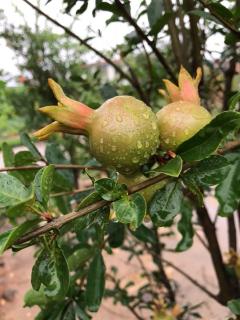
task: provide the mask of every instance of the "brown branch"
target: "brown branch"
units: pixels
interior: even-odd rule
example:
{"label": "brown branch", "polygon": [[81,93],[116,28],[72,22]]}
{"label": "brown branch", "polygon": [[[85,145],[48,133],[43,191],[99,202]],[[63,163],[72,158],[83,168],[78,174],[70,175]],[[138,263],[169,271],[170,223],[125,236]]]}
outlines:
{"label": "brown branch", "polygon": [[[24,236],[21,238],[17,240],[15,244],[21,244],[35,238],[48,232],[54,229],[59,229],[64,225],[69,222],[87,214],[98,209],[102,208],[107,205],[111,203],[111,201],[101,200],[97,202],[78,211],[71,212],[63,216],[61,216],[50,222],[28,233]],[[157,183],[168,178],[168,177],[162,174],[159,175],[132,186],[128,189],[128,194],[132,194],[148,187],[149,186]]]}
{"label": "brown branch", "polygon": [[123,71],[121,67],[116,64],[109,58],[101,52],[91,45],[89,44],[87,40],[83,39],[68,28],[56,20],[51,17],[29,1],[30,0],[21,0],[23,1],[41,15],[45,17],[48,20],[65,31],[68,35],[77,40],[83,45],[100,57],[103,59],[117,71],[121,76],[129,81],[141,96],[141,92],[139,92],[139,88],[140,87],[136,86],[135,80],[131,78],[128,74]]}
{"label": "brown branch", "polygon": [[[55,169],[64,170],[72,169],[73,170],[82,170],[86,169],[89,170],[107,170],[102,167],[98,166],[86,166],[74,164],[51,164],[53,165]],[[17,171],[34,170],[38,170],[42,168],[46,167],[46,165],[25,165],[27,166],[8,167],[6,167],[0,168],[0,172]]]}
{"label": "brown branch", "polygon": [[[201,38],[199,34],[199,30],[198,23],[199,17],[195,16],[196,15],[189,14],[190,30],[190,34],[192,41],[192,73],[193,71],[194,73],[197,68],[197,67],[201,67],[202,71],[204,71],[202,65],[203,64],[201,50]],[[185,8],[186,6],[187,11],[191,11],[195,9],[194,1],[192,0],[185,0],[184,2]]]}
{"label": "brown branch", "polygon": [[182,275],[197,287],[212,298],[216,300],[217,296],[215,295],[207,289],[206,290],[206,286],[201,284],[193,278],[187,273],[178,267],[176,266],[171,262],[165,259],[162,259],[163,262],[170,266]]}
{"label": "brown branch", "polygon": [[[149,38],[139,26],[129,13],[121,2],[120,0],[114,0],[115,3],[118,8],[121,12],[123,16],[129,24],[133,26],[135,30],[141,39],[145,41],[149,45],[161,64],[162,64],[165,69],[172,79],[172,80],[176,82],[177,79],[176,78],[174,73],[168,63],[164,57],[158,49],[153,41],[149,39]],[[27,0],[23,0],[25,1]]]}
{"label": "brown branch", "polygon": [[207,8],[212,15],[218,20],[221,22],[224,27],[232,32],[239,38],[240,38],[240,31],[233,26],[228,20],[226,20],[214,10],[211,6],[211,4],[209,4],[205,1],[203,0],[199,0],[199,1],[203,6],[203,7]]}
{"label": "brown branch", "polygon": [[168,28],[171,39],[172,46],[173,50],[173,53],[176,59],[177,64],[179,69],[181,65],[185,65],[183,66],[186,67],[184,53],[185,48],[183,48],[179,39],[179,33],[175,23],[175,18],[173,9],[173,5],[171,0],[164,0],[164,3],[165,11],[171,13],[171,17],[168,22]]}
{"label": "brown branch", "polygon": [[235,295],[235,288],[231,283],[224,264],[220,248],[218,241],[214,224],[211,220],[208,212],[205,206],[201,207],[196,207],[196,211],[199,221],[202,225],[205,236],[208,242],[209,250],[216,274],[220,290],[218,297],[218,301],[224,305],[226,304],[228,300],[232,299]]}
{"label": "brown branch", "polygon": [[232,248],[236,253],[237,249],[237,242],[236,229],[234,217],[234,213],[233,215],[228,217],[227,219],[228,227],[228,236],[229,248],[229,252]]}

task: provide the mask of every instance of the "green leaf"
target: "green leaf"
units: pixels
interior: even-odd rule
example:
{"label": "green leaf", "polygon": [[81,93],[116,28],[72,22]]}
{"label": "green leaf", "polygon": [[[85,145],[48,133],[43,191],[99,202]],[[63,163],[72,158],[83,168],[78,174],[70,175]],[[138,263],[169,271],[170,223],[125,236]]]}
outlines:
{"label": "green leaf", "polygon": [[87,278],[86,294],[86,298],[88,309],[92,312],[97,312],[101,303],[102,298],[104,293],[105,283],[105,266],[103,258],[101,252],[100,252],[96,254],[89,267]]}
{"label": "green leaf", "polygon": [[199,10],[192,10],[187,13],[190,14],[195,15],[204,19],[204,20],[208,20],[212,21],[216,23],[219,23],[219,21],[212,15],[208,12]]}
{"label": "green leaf", "polygon": [[217,13],[219,15],[225,20],[229,20],[233,19],[233,15],[231,11],[221,4],[219,3],[210,3],[209,5],[213,11]]}
{"label": "green leaf", "polygon": [[230,164],[228,172],[224,180],[217,186],[216,191],[216,196],[220,204],[219,209],[219,214],[223,216],[228,216],[232,214],[238,207],[239,202],[240,198],[240,174],[239,176],[240,168],[240,153],[232,153],[225,155]]}
{"label": "green leaf", "polygon": [[6,250],[12,246],[16,241],[17,240],[34,226],[36,225],[37,221],[35,220],[29,220],[16,227],[1,234],[0,235],[0,255]]}
{"label": "green leaf", "polygon": [[11,146],[9,146],[5,141],[2,145],[2,149],[4,164],[6,167],[15,166],[14,159],[14,154]]}
{"label": "green leaf", "polygon": [[146,203],[144,198],[141,194],[137,193],[129,197],[126,196],[119,200],[114,202],[113,205],[113,210],[115,211],[117,220],[122,223],[126,224],[130,224],[130,228],[134,230],[140,226],[146,213]]}
{"label": "green leaf", "polygon": [[163,188],[157,191],[153,197],[150,203],[149,212],[153,222],[157,226],[163,226],[171,222],[176,215],[180,212],[182,199],[183,195],[181,189],[181,184],[177,181],[169,183]]}
{"label": "green leaf", "polygon": [[51,250],[42,250],[35,263],[33,267],[32,272],[31,280],[33,289],[38,291],[43,284],[44,289],[44,293],[47,297],[60,300],[65,298],[66,294],[68,290],[69,282],[69,272],[67,263],[65,258],[61,249],[55,241],[52,246]]}
{"label": "green leaf", "polygon": [[235,299],[228,301],[228,303],[227,304],[232,313],[236,315],[240,315],[240,299]]}
{"label": "green leaf", "polygon": [[110,221],[109,225],[108,226],[108,240],[109,244],[112,248],[116,248],[121,246],[123,244],[125,236],[125,227],[123,224],[115,222]]}
{"label": "green leaf", "polygon": [[79,319],[84,320],[89,320],[91,319],[82,308],[78,305],[76,305],[75,310],[77,316],[78,314]]}
{"label": "green leaf", "polygon": [[188,161],[202,160],[213,153],[218,147],[221,142],[226,136],[226,135],[235,130],[240,126],[240,113],[232,111],[227,111],[218,115],[207,125],[191,138],[179,146],[177,153],[181,156],[183,160]]}
{"label": "green leaf", "polygon": [[31,289],[25,294],[24,299],[24,307],[32,307],[36,305],[38,305],[40,308],[48,303],[48,300],[43,291],[43,290],[36,291],[32,289]]}
{"label": "green leaf", "polygon": [[239,108],[240,96],[240,92],[238,92],[235,94],[229,99],[228,104],[228,109],[233,111],[237,111]]}
{"label": "green leaf", "polygon": [[[69,160],[66,159],[65,155],[65,151],[62,147],[62,145],[59,145],[55,143],[47,143],[45,154],[48,163],[53,164],[69,164]],[[70,189],[73,185],[74,181],[73,173],[72,170],[56,170],[56,171],[54,175],[54,185],[55,185],[59,188],[66,190],[70,187]]]}
{"label": "green leaf", "polygon": [[46,167],[39,170],[35,177],[33,185],[34,186],[34,190],[36,197],[37,201],[44,204],[45,205],[47,205],[50,196],[50,192],[52,188],[53,183],[54,169],[54,165],[50,165]]}
{"label": "green leaf", "polygon": [[40,160],[42,159],[42,155],[41,154],[31,140],[28,134],[24,133],[20,134],[20,139],[23,145],[26,146],[31,153],[32,155],[35,159],[36,160]]}
{"label": "green leaf", "polygon": [[147,9],[147,13],[149,24],[151,28],[156,24],[160,16],[162,16],[163,10],[164,9],[163,5],[163,1],[161,0],[151,0],[150,4],[149,4]]}
{"label": "green leaf", "polygon": [[122,185],[118,184],[113,180],[109,178],[103,178],[98,180],[94,182],[94,184],[96,191],[100,194],[103,199],[109,201],[113,201],[118,199],[122,196],[127,194],[127,189],[126,185]]}
{"label": "green leaf", "polygon": [[69,270],[72,271],[73,271],[79,268],[80,267],[87,261],[91,258],[94,252],[94,249],[92,248],[84,247],[74,251],[74,253],[68,257],[68,262]]}
{"label": "green leaf", "polygon": [[157,172],[162,173],[169,176],[175,177],[179,177],[180,173],[181,173],[182,169],[183,162],[180,156],[176,156],[176,157],[167,162],[166,164],[159,167],[151,171],[150,170],[150,174],[152,172],[156,173]]}
{"label": "green leaf", "polygon": [[189,202],[185,201],[183,201],[181,207],[181,218],[179,222],[177,227],[182,236],[182,238],[178,244],[177,243],[176,251],[180,252],[184,251],[188,249],[192,246],[193,242],[194,231],[192,223],[192,210],[193,210]]}
{"label": "green leaf", "polygon": [[16,178],[12,176],[6,174],[0,173],[0,208],[3,207],[8,207],[13,206],[30,198],[30,191]]}
{"label": "green leaf", "polygon": [[102,199],[98,192],[95,191],[85,197],[80,203],[77,209],[78,210],[82,209],[96,202],[101,200]]}
{"label": "green leaf", "polygon": [[145,243],[150,243],[154,245],[157,242],[156,235],[152,230],[148,228],[143,224],[142,223],[135,231],[131,231],[134,236],[139,240],[144,242]]}
{"label": "green leaf", "polygon": [[199,162],[184,174],[183,179],[184,177],[184,181],[188,180],[190,182],[199,186],[211,186],[219,184],[224,178],[229,170],[229,163],[227,159],[225,157],[217,155],[213,155]]}
{"label": "green leaf", "polygon": [[19,152],[15,154],[15,166],[29,165],[35,162],[35,158],[33,156],[31,152],[27,151],[19,151]]}
{"label": "green leaf", "polygon": [[149,34],[153,36],[157,36],[158,34],[168,22],[172,16],[172,13],[168,12],[164,13],[162,16],[161,15],[152,27],[149,33]]}

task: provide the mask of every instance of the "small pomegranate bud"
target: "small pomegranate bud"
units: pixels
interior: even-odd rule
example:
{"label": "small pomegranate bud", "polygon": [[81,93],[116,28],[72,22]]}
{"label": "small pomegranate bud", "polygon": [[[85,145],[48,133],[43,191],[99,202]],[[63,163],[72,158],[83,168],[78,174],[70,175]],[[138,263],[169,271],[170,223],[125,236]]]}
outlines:
{"label": "small pomegranate bud", "polygon": [[167,92],[160,89],[160,93],[164,93],[165,97],[167,96],[169,102],[171,103],[162,108],[157,114],[160,136],[160,145],[166,150],[176,150],[179,145],[190,138],[211,121],[211,115],[207,110],[200,105],[200,100],[198,92],[198,87],[202,73],[200,68],[197,69],[197,75],[194,80],[187,71],[182,66],[179,75],[179,88],[168,80],[164,80]]}
{"label": "small pomegranate bud", "polygon": [[129,96],[118,96],[108,100],[97,110],[93,110],[87,106],[79,102],[73,100],[65,96],[63,91],[57,83],[50,79],[49,84],[53,91],[55,96],[59,102],[57,106],[51,106],[40,108],[40,111],[48,115],[56,121],[33,134],[40,139],[46,139],[51,134],[55,132],[67,132],[73,134],[83,134],[89,137],[90,150],[93,156],[105,166],[115,168],[120,172],[127,174],[133,173],[142,165],[147,162],[150,157],[154,155],[159,145],[159,134],[157,118],[150,108],[141,101]]}

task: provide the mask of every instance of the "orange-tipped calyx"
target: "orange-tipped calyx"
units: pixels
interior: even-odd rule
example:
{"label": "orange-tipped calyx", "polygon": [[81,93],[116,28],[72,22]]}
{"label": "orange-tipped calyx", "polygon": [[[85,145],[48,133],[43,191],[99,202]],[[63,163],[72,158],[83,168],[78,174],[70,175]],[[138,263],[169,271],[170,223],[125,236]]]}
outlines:
{"label": "orange-tipped calyx", "polygon": [[48,83],[52,90],[55,96],[58,101],[57,105],[43,107],[39,109],[39,111],[46,114],[50,117],[56,121],[34,133],[34,136],[40,139],[40,140],[48,138],[52,133],[57,132],[64,132],[74,134],[87,134],[87,128],[91,121],[91,117],[93,110],[84,104],[69,98],[65,95],[61,87],[53,80],[49,78]]}
{"label": "orange-tipped calyx", "polygon": [[193,78],[191,76],[185,68],[181,66],[178,79],[178,86],[177,86],[170,81],[164,79],[163,81],[165,85],[166,89],[167,90],[164,90],[160,89],[159,92],[170,102],[185,101],[190,102],[197,105],[200,105],[200,98],[198,92],[198,86],[202,76],[202,72],[201,68],[197,68],[196,76],[197,77]]}

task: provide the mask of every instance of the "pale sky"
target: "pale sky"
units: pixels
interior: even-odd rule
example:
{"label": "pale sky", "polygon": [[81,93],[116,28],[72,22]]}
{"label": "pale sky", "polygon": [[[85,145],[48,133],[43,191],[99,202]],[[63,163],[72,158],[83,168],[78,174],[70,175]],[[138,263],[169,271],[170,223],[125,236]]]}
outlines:
{"label": "pale sky", "polygon": [[[96,31],[100,29],[102,33],[102,38],[98,37],[92,40],[91,43],[95,47],[101,50],[108,50],[122,42],[125,35],[132,31],[132,28],[126,24],[120,23],[113,23],[106,27],[105,22],[111,15],[111,13],[103,12],[99,12],[95,18],[92,17],[91,10],[87,10],[84,14],[80,16],[78,21],[75,21],[72,30],[83,38],[89,36],[89,27]],[[33,9],[31,8],[21,0],[0,0],[0,10],[2,9],[7,17],[9,22],[17,26],[23,22],[24,18],[30,26],[34,27],[36,15]],[[32,0],[32,3],[36,4],[40,2],[41,9],[51,16],[59,21],[66,26],[70,26],[72,22],[72,17],[61,13],[62,5],[62,1],[57,0],[53,0],[47,5],[45,5],[46,0]],[[17,73],[16,62],[14,54],[6,45],[4,40],[0,38],[0,68],[9,73],[14,75]],[[215,35],[214,37],[210,37],[207,42],[207,46],[209,50],[222,51],[223,47],[223,40],[221,36]],[[48,27],[52,28],[56,32],[62,33],[61,29],[55,26],[51,22],[47,22]],[[136,11],[139,4],[139,0],[132,0],[133,15]],[[39,17],[39,23],[42,28],[44,28],[46,24],[46,19],[43,17]],[[147,24],[146,17],[143,17],[140,23],[143,26]],[[95,1],[90,1],[91,7],[93,9]],[[18,13],[22,12],[23,16]]]}

